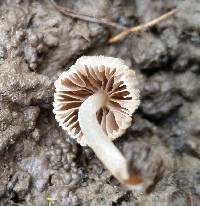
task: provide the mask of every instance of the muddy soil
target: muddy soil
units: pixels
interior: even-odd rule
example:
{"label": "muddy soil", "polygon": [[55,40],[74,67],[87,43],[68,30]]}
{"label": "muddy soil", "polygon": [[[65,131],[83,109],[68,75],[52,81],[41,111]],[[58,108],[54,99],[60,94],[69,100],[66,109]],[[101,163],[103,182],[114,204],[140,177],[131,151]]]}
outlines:
{"label": "muddy soil", "polygon": [[[174,7],[178,9],[177,15],[144,32],[128,36],[124,41],[112,45],[108,45],[108,39],[119,31],[115,29],[98,24],[74,19],[63,15],[53,7],[50,1],[22,0],[0,0],[0,7],[0,205],[5,206],[73,206],[77,205],[90,206],[194,206],[200,205],[200,36],[200,0],[101,0],[97,1],[89,0],[70,0],[56,1],[61,5],[72,9],[78,13],[88,14],[100,18],[105,18],[127,27],[148,21],[165,13]],[[121,138],[114,142],[129,160],[130,166],[134,163],[149,183],[149,189],[147,194],[131,192],[120,186],[88,147],[81,147],[60,128],[54,118],[52,105],[54,89],[53,83],[62,72],[68,69],[80,55],[101,55],[119,57],[125,60],[130,67],[135,69],[140,80],[141,96],[141,104],[134,117],[133,124]]]}

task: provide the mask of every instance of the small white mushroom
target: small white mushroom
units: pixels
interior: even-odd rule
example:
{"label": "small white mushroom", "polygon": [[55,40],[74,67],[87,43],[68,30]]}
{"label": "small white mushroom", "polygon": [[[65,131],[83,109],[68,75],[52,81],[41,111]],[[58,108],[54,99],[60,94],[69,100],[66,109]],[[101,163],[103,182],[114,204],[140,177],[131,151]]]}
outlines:
{"label": "small white mushroom", "polygon": [[127,161],[113,143],[112,141],[123,134],[127,128],[131,125],[131,114],[137,109],[140,102],[139,99],[139,91],[137,85],[137,80],[134,71],[129,69],[127,65],[121,59],[101,56],[83,56],[77,60],[75,64],[67,71],[63,72],[55,83],[56,91],[54,97],[54,109],[55,117],[59,124],[65,130],[83,146],[87,145],[92,148],[95,153],[98,157],[116,178],[122,183],[126,185],[130,184],[134,185],[138,185],[142,184],[142,180],[137,175],[131,176],[128,171]]}

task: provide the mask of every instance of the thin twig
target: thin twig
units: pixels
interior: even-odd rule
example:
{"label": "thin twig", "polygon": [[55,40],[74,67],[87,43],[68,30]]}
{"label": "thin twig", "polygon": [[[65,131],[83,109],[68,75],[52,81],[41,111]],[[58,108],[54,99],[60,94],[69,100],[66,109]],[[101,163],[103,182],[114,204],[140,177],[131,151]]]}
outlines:
{"label": "thin twig", "polygon": [[81,20],[89,22],[101,24],[105,26],[114,28],[122,30],[126,29],[127,28],[123,26],[105,19],[101,19],[91,16],[83,14],[78,14],[77,12],[73,11],[68,8],[64,7],[61,6],[56,3],[55,2],[54,0],[50,0],[50,1],[55,8],[64,15],[66,16],[70,16],[72,18]]}
{"label": "thin twig", "polygon": [[147,29],[165,20],[171,16],[175,15],[175,14],[177,11],[177,9],[174,9],[157,18],[152,20],[151,21],[144,24],[140,24],[140,25],[134,27],[128,28],[118,34],[110,39],[109,42],[110,43],[114,43],[118,42],[122,40],[128,35],[131,33],[134,33],[142,31]]}

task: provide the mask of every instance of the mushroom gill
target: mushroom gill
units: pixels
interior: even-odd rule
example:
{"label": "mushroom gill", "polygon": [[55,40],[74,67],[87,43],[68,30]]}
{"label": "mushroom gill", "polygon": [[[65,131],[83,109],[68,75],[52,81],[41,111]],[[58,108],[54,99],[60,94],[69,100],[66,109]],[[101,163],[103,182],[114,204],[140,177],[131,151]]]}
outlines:
{"label": "mushroom gill", "polygon": [[[65,130],[83,146],[87,145],[87,143],[79,123],[78,116],[79,109],[82,103],[90,96],[98,92],[104,93],[107,98],[104,106],[99,109],[96,114],[97,119],[103,130],[109,138],[114,139],[122,135],[131,123],[131,116],[139,104],[139,92],[137,88],[137,83],[134,71],[129,69],[122,60],[116,58],[99,56],[97,57],[82,57],[77,60],[76,64],[72,66],[69,70],[61,74],[58,80],[55,82],[56,92],[54,96],[54,112],[56,115],[56,119],[63,128]],[[87,114],[84,115],[87,119]]]}

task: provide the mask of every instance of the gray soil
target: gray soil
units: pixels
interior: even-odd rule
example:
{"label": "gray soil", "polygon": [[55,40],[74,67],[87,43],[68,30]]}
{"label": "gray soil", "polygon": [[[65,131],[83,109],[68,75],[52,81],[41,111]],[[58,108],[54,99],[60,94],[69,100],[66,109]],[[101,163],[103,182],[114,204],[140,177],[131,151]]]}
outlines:
{"label": "gray soil", "polygon": [[[90,206],[196,206],[200,205],[200,0],[116,0],[69,0],[57,2],[80,13],[106,18],[124,26],[129,26],[148,21],[163,14],[174,7],[178,9],[177,15],[149,30],[135,35],[129,35],[122,43],[108,45],[108,37],[120,31],[97,24],[74,19],[64,16],[51,5],[50,1],[18,0],[0,0],[0,7],[0,206],[73,206],[77,205]],[[148,184],[147,194],[131,192],[122,187],[110,174],[89,148],[81,147],[60,128],[54,118],[52,111],[52,105],[54,89],[53,83],[62,72],[67,69],[80,55],[101,55],[119,57],[125,60],[128,65],[136,70],[140,80],[141,96],[141,104],[134,117],[133,124],[121,138],[115,142],[120,149],[128,159],[131,167],[137,167]]]}

